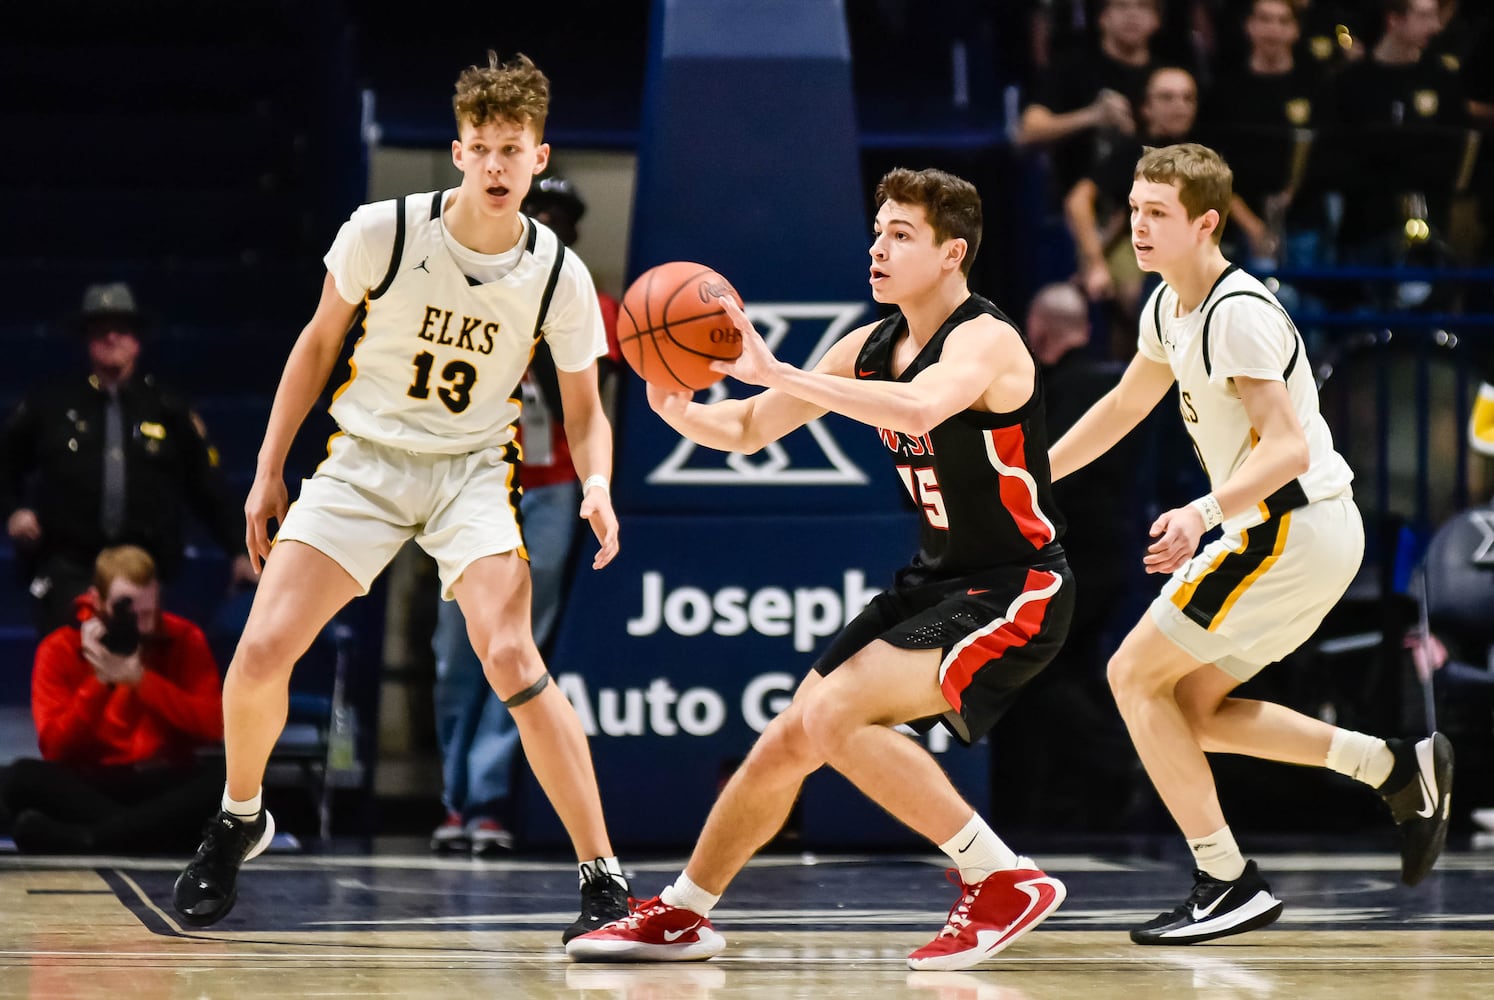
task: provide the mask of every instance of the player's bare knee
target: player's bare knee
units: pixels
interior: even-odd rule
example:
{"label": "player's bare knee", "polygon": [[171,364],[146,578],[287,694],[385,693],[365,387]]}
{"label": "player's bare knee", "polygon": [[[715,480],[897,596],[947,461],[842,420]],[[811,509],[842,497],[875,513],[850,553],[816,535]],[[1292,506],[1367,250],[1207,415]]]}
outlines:
{"label": "player's bare knee", "polygon": [[825,697],[812,697],[803,705],[802,728],[806,741],[817,757],[832,764],[859,723],[855,715],[836,699]]}
{"label": "player's bare knee", "polygon": [[484,673],[490,685],[503,697],[507,697],[534,682],[544,673],[545,667],[533,642],[527,635],[516,633],[506,633],[490,638],[484,646],[481,657]]}
{"label": "player's bare knee", "polygon": [[817,753],[803,726],[801,713],[792,709],[775,718],[767,727],[751,749],[743,766],[749,770],[778,771],[793,771],[806,775],[824,764],[824,758]]}
{"label": "player's bare knee", "polygon": [[1131,704],[1148,698],[1158,692],[1158,680],[1141,658],[1135,655],[1123,644],[1110,659],[1107,666],[1107,679],[1118,707],[1124,714]]}
{"label": "player's bare knee", "polygon": [[246,631],[239,641],[230,664],[230,671],[235,674],[239,681],[257,685],[284,681],[289,677],[296,661],[305,650],[295,648],[285,636],[269,630],[257,630],[252,632]]}

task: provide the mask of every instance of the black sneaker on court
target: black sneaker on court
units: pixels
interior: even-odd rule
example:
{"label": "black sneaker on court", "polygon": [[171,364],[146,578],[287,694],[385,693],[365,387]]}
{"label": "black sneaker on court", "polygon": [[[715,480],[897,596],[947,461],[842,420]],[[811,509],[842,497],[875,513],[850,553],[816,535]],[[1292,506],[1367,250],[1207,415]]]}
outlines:
{"label": "black sneaker on court", "polygon": [[275,824],[268,810],[262,809],[257,820],[246,823],[222,810],[205,825],[202,842],[195,856],[177,879],[174,888],[174,908],[186,923],[196,926],[208,926],[222,919],[231,911],[236,901],[236,881],[240,866],[246,861],[259,855],[270,845],[275,833]]}
{"label": "black sneaker on court", "polygon": [[1129,936],[1135,944],[1146,945],[1194,944],[1263,927],[1275,921],[1282,913],[1283,903],[1275,899],[1253,860],[1248,862],[1240,877],[1232,881],[1219,880],[1198,869],[1194,872],[1195,886],[1183,904],[1131,931]]}
{"label": "black sneaker on court", "polygon": [[602,866],[600,858],[594,862],[581,864],[581,911],[576,921],[563,931],[562,940],[566,945],[575,937],[598,929],[604,925],[627,916],[629,912],[628,888],[606,872]]}
{"label": "black sneaker on court", "polygon": [[1402,882],[1410,887],[1419,883],[1433,867],[1444,846],[1450,815],[1450,797],[1453,775],[1453,751],[1450,741],[1439,732],[1419,740],[1390,739],[1387,743],[1395,759],[1391,773],[1378,790],[1389,807],[1401,833]]}

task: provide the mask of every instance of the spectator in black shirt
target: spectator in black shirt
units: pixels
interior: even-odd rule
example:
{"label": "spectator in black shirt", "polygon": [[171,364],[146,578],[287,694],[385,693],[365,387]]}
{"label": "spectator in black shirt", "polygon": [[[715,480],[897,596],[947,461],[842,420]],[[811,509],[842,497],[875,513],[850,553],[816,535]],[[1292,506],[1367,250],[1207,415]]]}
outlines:
{"label": "spectator in black shirt", "polygon": [[[1296,47],[1301,34],[1297,11],[1292,0],[1251,0],[1243,26],[1250,47],[1243,67],[1223,74],[1202,107],[1200,131],[1205,141],[1223,154],[1233,169],[1235,198],[1229,216],[1249,243],[1248,250],[1258,269],[1270,269],[1281,255],[1299,266],[1318,262],[1316,246],[1324,223],[1320,190],[1313,188],[1298,199],[1299,175],[1298,144],[1317,123],[1324,85],[1323,71],[1315,62],[1297,58]],[[1290,249],[1281,245],[1285,230],[1291,232]],[[1235,234],[1226,231],[1226,242]]]}
{"label": "spectator in black shirt", "polygon": [[[1379,21],[1379,0],[1287,0],[1292,4],[1301,35],[1294,44],[1296,60],[1302,65],[1315,67],[1322,72],[1332,71],[1347,62],[1363,58],[1376,36],[1372,33]],[[1222,0],[1218,16],[1219,36],[1216,47],[1216,63],[1221,76],[1233,75],[1245,66],[1250,50],[1247,34],[1240,29],[1254,6],[1253,0]]]}
{"label": "spectator in black shirt", "polygon": [[1135,134],[1136,126],[1133,109],[1139,107],[1145,91],[1146,82],[1154,66],[1149,43],[1160,25],[1159,0],[1105,0],[1098,19],[1099,45],[1072,51],[1050,65],[1021,117],[1018,139],[1019,144],[1049,146],[1055,190],[1068,191],[1094,159],[1096,139]]}
{"label": "spectator in black shirt", "polygon": [[73,621],[73,601],[90,586],[95,558],[105,547],[133,543],[151,553],[164,580],[170,578],[182,564],[184,508],[189,506],[208,524],[214,539],[233,559],[235,581],[255,580],[245,552],[243,512],[229,496],[204,426],[185,401],[137,373],[142,315],[127,284],[91,285],[85,292],[77,327],[86,343],[90,371],[33,392],[14,411],[0,433],[0,506],[32,596],[39,635]]}
{"label": "spectator in black shirt", "polygon": [[[1026,0],[1016,23],[1029,46],[1029,64],[1044,70],[1065,53],[1091,45],[1106,0]],[[1159,27],[1152,39],[1151,52],[1162,63],[1194,68],[1212,36],[1217,0],[1163,0],[1158,6]],[[997,6],[1006,11],[1013,0],[1002,0]]]}
{"label": "spectator in black shirt", "polygon": [[1134,342],[1133,327],[1141,296],[1144,275],[1137,264],[1131,242],[1128,202],[1135,166],[1146,146],[1168,145],[1186,140],[1194,129],[1198,102],[1196,82],[1187,70],[1166,66],[1152,73],[1141,106],[1142,136],[1120,137],[1107,148],[1093,166],[1069,191],[1064,204],[1066,218],[1076,246],[1079,281],[1091,301],[1113,300],[1118,310],[1118,330],[1128,331],[1125,338]]}
{"label": "spectator in black shirt", "polygon": [[1379,11],[1379,0],[1295,0],[1302,32],[1298,55],[1326,70],[1336,69],[1344,64],[1364,59],[1375,36]]}
{"label": "spectator in black shirt", "polygon": [[1449,197],[1462,155],[1468,113],[1461,80],[1440,57],[1429,54],[1428,47],[1441,27],[1437,0],[1386,0],[1383,34],[1366,59],[1346,67],[1332,82],[1332,121],[1343,130],[1339,136],[1320,135],[1319,147],[1328,138],[1339,157],[1333,167],[1345,200],[1338,242],[1343,260],[1361,263],[1388,263],[1402,258],[1407,242],[1427,235],[1406,224],[1420,219],[1435,233],[1445,227]]}

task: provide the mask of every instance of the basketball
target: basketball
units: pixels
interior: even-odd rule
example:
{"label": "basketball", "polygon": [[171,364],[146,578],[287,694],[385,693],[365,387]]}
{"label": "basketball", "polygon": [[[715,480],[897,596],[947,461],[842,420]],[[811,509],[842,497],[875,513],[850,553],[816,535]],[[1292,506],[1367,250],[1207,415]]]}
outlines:
{"label": "basketball", "polygon": [[632,368],[645,380],[664,389],[693,391],[706,388],[724,377],[708,367],[712,361],[737,359],[741,352],[741,335],[717,300],[729,294],[740,306],[743,300],[721,274],[704,265],[683,260],[656,265],[639,276],[625,292],[618,319],[618,339],[622,354]]}

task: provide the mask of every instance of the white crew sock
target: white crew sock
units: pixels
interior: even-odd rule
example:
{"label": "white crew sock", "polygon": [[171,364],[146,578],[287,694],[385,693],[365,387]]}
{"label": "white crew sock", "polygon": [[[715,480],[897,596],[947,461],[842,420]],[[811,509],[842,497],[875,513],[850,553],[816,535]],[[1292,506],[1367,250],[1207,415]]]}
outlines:
{"label": "white crew sock", "polygon": [[226,785],[221,802],[221,810],[245,822],[252,822],[257,820],[262,810],[262,788],[258,790],[252,798],[242,801],[231,799]]}
{"label": "white crew sock", "polygon": [[688,909],[704,917],[715,907],[721,898],[719,894],[711,894],[693,882],[683,871],[675,882],[661,891],[660,898],[666,905]]}
{"label": "white crew sock", "polygon": [[959,867],[961,880],[968,885],[976,885],[983,881],[994,871],[1018,868],[1017,856],[992,830],[976,812],[956,835],[938,847]]}
{"label": "white crew sock", "polygon": [[1194,857],[1196,867],[1216,879],[1224,881],[1233,881],[1239,878],[1247,865],[1229,827],[1225,826],[1212,834],[1201,838],[1191,838],[1186,841]]}
{"label": "white crew sock", "polygon": [[1376,788],[1383,784],[1394,766],[1394,756],[1384,740],[1365,734],[1343,729],[1336,729],[1324,763],[1328,768]]}

